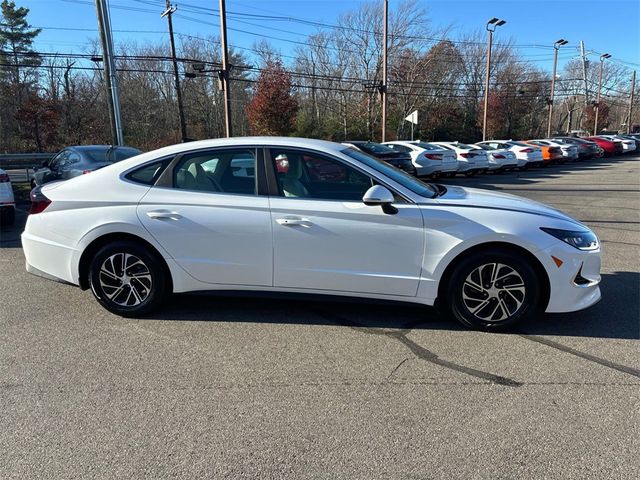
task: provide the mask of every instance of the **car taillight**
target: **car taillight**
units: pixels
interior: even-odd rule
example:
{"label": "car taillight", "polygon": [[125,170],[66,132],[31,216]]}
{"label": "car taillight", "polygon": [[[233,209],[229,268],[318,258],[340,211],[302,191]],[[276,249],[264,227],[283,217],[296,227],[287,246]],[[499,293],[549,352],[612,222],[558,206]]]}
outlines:
{"label": "car taillight", "polygon": [[9,175],[6,173],[1,173],[0,176],[0,183],[5,182],[9,182],[10,180]]}
{"label": "car taillight", "polygon": [[521,153],[531,153],[535,151],[531,148],[525,148],[520,150]]}
{"label": "car taillight", "polygon": [[30,194],[31,205],[28,213],[31,215],[41,213],[51,204],[51,200],[44,195],[39,187],[35,187]]}
{"label": "car taillight", "polygon": [[494,158],[503,159],[507,158],[502,154],[494,154]]}
{"label": "car taillight", "polygon": [[83,169],[82,174],[87,174],[92,172],[94,170],[84,170]]}
{"label": "car taillight", "polygon": [[426,156],[425,157],[432,160],[442,160],[442,154],[432,154],[428,153],[424,155]]}
{"label": "car taillight", "polygon": [[472,156],[468,153],[460,153],[459,155],[463,158],[469,158]]}

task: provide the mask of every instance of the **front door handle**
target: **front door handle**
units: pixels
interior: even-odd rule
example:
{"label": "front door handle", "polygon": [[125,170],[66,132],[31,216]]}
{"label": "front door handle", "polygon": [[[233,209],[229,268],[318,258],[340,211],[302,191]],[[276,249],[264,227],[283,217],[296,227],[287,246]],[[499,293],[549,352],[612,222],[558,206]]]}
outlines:
{"label": "front door handle", "polygon": [[173,211],[161,210],[155,211],[148,211],[147,216],[152,219],[158,219],[163,220],[161,219],[178,220],[183,216],[178,213]]}
{"label": "front door handle", "polygon": [[277,218],[276,221],[279,225],[288,226],[309,226],[309,220],[305,218],[299,217],[283,217],[281,218]]}

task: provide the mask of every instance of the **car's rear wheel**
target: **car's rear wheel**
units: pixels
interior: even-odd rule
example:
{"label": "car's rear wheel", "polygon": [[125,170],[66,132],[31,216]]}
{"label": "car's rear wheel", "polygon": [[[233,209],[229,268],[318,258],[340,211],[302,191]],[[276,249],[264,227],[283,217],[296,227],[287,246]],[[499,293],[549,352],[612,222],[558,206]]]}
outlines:
{"label": "car's rear wheel", "polygon": [[446,290],[446,304],[454,318],[469,327],[487,330],[497,330],[520,322],[537,313],[541,297],[540,280],[535,270],[530,263],[515,253],[496,250],[489,250],[470,256],[458,264],[450,276]]}
{"label": "car's rear wheel", "polygon": [[131,241],[121,241],[109,244],[101,248],[95,255],[91,262],[89,275],[92,292],[101,305],[113,313],[127,317],[136,317],[148,313],[157,307],[163,300],[167,291],[167,282],[162,266],[162,259],[142,246]]}

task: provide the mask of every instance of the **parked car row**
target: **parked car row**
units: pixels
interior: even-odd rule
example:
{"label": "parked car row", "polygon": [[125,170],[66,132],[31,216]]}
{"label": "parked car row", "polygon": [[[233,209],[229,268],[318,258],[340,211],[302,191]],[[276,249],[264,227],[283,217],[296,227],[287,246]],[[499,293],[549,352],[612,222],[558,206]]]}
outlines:
{"label": "parked car row", "polygon": [[583,138],[567,136],[560,136],[544,139],[534,139],[522,141],[508,140],[491,140],[470,144],[446,141],[389,141],[382,144],[368,141],[349,141],[344,143],[419,177],[453,177],[458,174],[469,176],[490,172],[495,173],[518,169],[523,170],[533,167],[579,161],[590,158],[640,151],[640,133],[632,135],[601,135]]}

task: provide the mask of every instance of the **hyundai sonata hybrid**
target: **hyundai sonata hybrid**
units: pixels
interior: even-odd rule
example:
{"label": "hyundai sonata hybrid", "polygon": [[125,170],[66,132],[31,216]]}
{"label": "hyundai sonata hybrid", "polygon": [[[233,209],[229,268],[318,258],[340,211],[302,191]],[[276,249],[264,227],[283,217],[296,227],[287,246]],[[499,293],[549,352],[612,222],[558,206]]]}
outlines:
{"label": "hyundai sonata hybrid", "polygon": [[551,207],[504,193],[425,183],[386,163],[350,147],[326,141],[275,137],[247,137],[194,142],[167,147],[139,155],[69,181],[45,185],[35,199],[22,238],[28,272],[90,289],[100,304],[110,311],[123,316],[141,316],[156,308],[171,292],[224,291],[237,290],[337,295],[402,301],[437,306],[471,328],[496,329],[522,320],[538,312],[570,312],[588,307],[600,300],[600,247],[597,237],[582,223]]}

